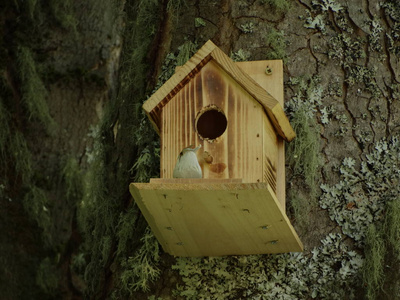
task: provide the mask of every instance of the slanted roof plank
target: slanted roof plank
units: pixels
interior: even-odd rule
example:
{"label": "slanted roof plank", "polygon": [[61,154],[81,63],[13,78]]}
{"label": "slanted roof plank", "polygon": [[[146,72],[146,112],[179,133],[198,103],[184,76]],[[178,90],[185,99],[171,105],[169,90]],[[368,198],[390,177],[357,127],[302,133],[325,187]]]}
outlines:
{"label": "slanted roof plank", "polygon": [[240,85],[263,106],[266,112],[274,126],[278,134],[288,141],[290,141],[296,136],[279,102],[239,67],[221,50],[211,41],[207,41],[196,53],[191,59],[178,69],[174,75],[162,86],[143,104],[143,108],[149,117],[156,131],[159,133],[160,123],[160,110],[194,75],[200,71],[202,67],[212,59],[217,63]]}
{"label": "slanted roof plank", "polygon": [[272,96],[253,79],[239,67],[231,62],[230,58],[221,50],[219,48],[215,48],[211,53],[211,57],[251,95],[265,108],[267,114],[270,118],[278,134],[288,141],[290,141],[296,136],[284,112],[282,107],[276,99]]}
{"label": "slanted roof plank", "polygon": [[162,102],[170,93],[175,94],[181,87],[183,85],[198,72],[203,65],[208,62],[210,58],[209,55],[215,48],[217,48],[215,44],[209,41],[202,46],[191,59],[178,69],[176,73],[159,88],[143,105],[143,108],[148,114]]}

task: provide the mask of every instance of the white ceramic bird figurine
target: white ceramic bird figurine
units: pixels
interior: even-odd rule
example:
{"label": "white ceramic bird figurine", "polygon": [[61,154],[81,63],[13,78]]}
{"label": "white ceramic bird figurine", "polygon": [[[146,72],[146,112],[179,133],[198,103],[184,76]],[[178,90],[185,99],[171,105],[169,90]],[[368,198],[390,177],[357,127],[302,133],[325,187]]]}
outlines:
{"label": "white ceramic bird figurine", "polygon": [[199,148],[201,148],[201,144],[195,148],[188,147],[183,149],[177,158],[177,162],[173,172],[173,178],[202,178],[202,171],[198,161],[196,153]]}

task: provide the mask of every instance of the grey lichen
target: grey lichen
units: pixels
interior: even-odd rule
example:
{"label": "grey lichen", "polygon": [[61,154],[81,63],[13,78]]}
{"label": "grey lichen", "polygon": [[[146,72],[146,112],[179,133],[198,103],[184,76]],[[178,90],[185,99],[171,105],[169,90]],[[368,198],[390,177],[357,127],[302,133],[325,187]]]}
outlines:
{"label": "grey lichen", "polygon": [[400,6],[399,2],[394,0],[386,1],[380,3],[381,7],[384,9],[385,13],[393,22],[393,24],[388,33],[387,31],[386,36],[388,43],[388,48],[390,52],[396,55],[400,55]]}
{"label": "grey lichen", "polygon": [[248,61],[251,55],[250,54],[250,53],[242,49],[239,49],[239,50],[235,52],[231,52],[230,57],[232,60],[237,62],[244,61]]}
{"label": "grey lichen", "polygon": [[[369,226],[374,222],[378,222],[383,220],[386,202],[390,201],[397,197],[400,192],[398,185],[400,181],[399,163],[400,153],[400,143],[398,137],[394,137],[388,140],[382,140],[376,143],[373,151],[366,155],[365,160],[358,162],[352,158],[345,158],[339,169],[341,174],[341,178],[340,182],[334,185],[322,184],[321,188],[323,192],[320,199],[320,204],[322,208],[327,209],[332,220],[334,220],[341,226],[343,233],[349,236],[355,240],[357,244],[363,245]],[[358,169],[356,165],[360,165]]]}
{"label": "grey lichen", "polygon": [[206,25],[206,21],[202,18],[198,17],[196,18],[195,19],[195,26],[196,28],[201,27],[205,27]]}
{"label": "grey lichen", "polygon": [[252,22],[247,22],[249,23],[241,24],[240,26],[240,30],[244,33],[252,33],[254,30],[254,23]]}
{"label": "grey lichen", "polygon": [[350,68],[353,64],[357,63],[359,59],[362,59],[366,57],[366,54],[364,50],[363,44],[365,44],[365,40],[358,38],[352,38],[348,33],[342,33],[330,38],[329,43],[328,57],[331,59],[334,59],[340,62],[341,65],[345,68]]}
{"label": "grey lichen", "polygon": [[262,255],[195,258],[178,258],[173,268],[178,271],[182,278],[183,285],[178,285],[174,295],[187,299],[302,299],[308,298],[329,299],[351,299],[355,297],[351,287],[356,283],[356,276],[362,265],[362,257],[357,253],[349,250],[345,245],[340,234],[330,234],[322,240],[322,244],[312,250],[310,256],[306,256],[300,253],[276,255]]}

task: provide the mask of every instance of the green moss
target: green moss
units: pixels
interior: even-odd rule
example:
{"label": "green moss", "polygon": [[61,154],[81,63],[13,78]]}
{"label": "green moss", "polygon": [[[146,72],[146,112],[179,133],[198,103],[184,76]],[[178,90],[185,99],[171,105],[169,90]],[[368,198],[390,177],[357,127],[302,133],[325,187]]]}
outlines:
{"label": "green moss", "polygon": [[17,131],[10,138],[8,146],[9,147],[8,152],[8,159],[10,159],[14,162],[14,166],[16,175],[21,177],[23,185],[28,186],[31,184],[31,179],[33,174],[32,161],[30,150],[29,150],[24,136],[21,132]]}
{"label": "green moss", "polygon": [[46,258],[42,260],[37,271],[36,278],[36,282],[39,287],[48,295],[52,295],[54,296],[57,289],[58,288],[59,276],[56,263],[52,262],[52,260],[48,257],[46,257]]}
{"label": "green moss", "polygon": [[282,59],[285,63],[287,59],[286,48],[286,43],[283,31],[277,31],[276,29],[272,28],[269,32],[267,36],[265,38],[265,44],[269,49],[266,54],[266,59]]}
{"label": "green moss", "polygon": [[83,274],[87,264],[84,253],[82,252],[72,256],[72,261],[70,266],[71,270],[77,274]]}
{"label": "green moss", "polygon": [[91,294],[97,290],[104,279],[102,270],[106,265],[111,254],[117,218],[119,214],[117,199],[108,193],[110,187],[106,182],[112,180],[106,170],[105,162],[106,160],[106,151],[102,141],[102,135],[97,135],[95,140],[93,157],[90,161],[89,169],[85,175],[84,180],[84,195],[82,200],[78,207],[78,223],[85,236],[85,243],[84,247],[88,252],[90,258],[89,263],[85,271],[85,279]]}
{"label": "green moss", "polygon": [[384,262],[386,250],[382,234],[375,226],[374,224],[370,225],[366,238],[365,259],[363,270],[363,276],[366,287],[367,292],[366,293],[368,299],[376,299],[376,297],[379,293],[381,291],[384,280]]}
{"label": "green moss", "polygon": [[[112,293],[115,297],[124,298],[129,294],[139,289],[147,289],[150,283],[156,279],[159,273],[157,265],[159,261],[158,250],[158,243],[146,228],[146,223],[137,206],[133,204],[128,190],[129,182],[146,182],[151,177],[159,177],[159,138],[140,106],[154,87],[149,84],[149,64],[148,57],[154,35],[158,31],[159,13],[162,8],[159,1],[143,1],[126,3],[125,7],[127,15],[123,49],[120,64],[118,96],[106,108],[100,126],[95,131],[95,143],[88,153],[89,170],[85,176],[85,190],[83,199],[79,205],[79,223],[85,235],[85,247],[89,262],[85,271],[85,279],[88,286],[87,295],[94,295],[104,288],[104,275],[112,267],[116,284]],[[168,55],[159,78],[159,85],[170,77],[178,64],[183,64],[198,47],[193,43],[188,41],[179,48],[178,53]]]}
{"label": "green moss", "polygon": [[[103,288],[104,276],[111,264],[117,269],[116,278],[123,275],[130,277],[125,272],[133,266],[126,259],[140,247],[142,243],[140,239],[144,232],[145,227],[137,224],[132,216],[139,216],[137,207],[129,204],[130,199],[128,187],[133,178],[147,181],[150,176],[158,171],[159,165],[155,156],[157,144],[157,137],[151,125],[141,111],[140,107],[146,96],[148,85],[148,73],[149,69],[148,54],[154,35],[158,29],[160,5],[158,1],[144,1],[125,3],[125,11],[129,17],[125,19],[124,46],[121,56],[119,78],[120,83],[117,97],[106,107],[99,127],[94,130],[95,140],[93,147],[88,153],[89,170],[85,176],[85,190],[83,199],[79,205],[78,219],[85,236],[85,243],[84,248],[87,252],[89,262],[85,271],[85,278],[88,288],[87,295],[93,295]],[[117,283],[118,294],[124,297],[127,290],[122,288],[122,280],[116,279]],[[121,136],[126,139],[121,140]]]}
{"label": "green moss", "polygon": [[368,299],[383,299],[381,298],[394,299],[398,297],[400,273],[399,269],[400,263],[400,201],[396,199],[387,203],[386,208],[386,215],[384,220],[376,224],[371,224],[368,230],[365,244],[365,260],[363,270],[363,279],[366,289],[366,295]]}
{"label": "green moss", "polygon": [[179,19],[179,14],[181,9],[185,6],[187,6],[186,0],[168,0],[167,5],[167,9],[171,14],[172,18],[176,20],[177,22]]}
{"label": "green moss", "polygon": [[28,12],[29,15],[31,19],[33,19],[35,14],[36,7],[38,2],[38,0],[27,0],[25,4],[27,8]]}
{"label": "green moss", "polygon": [[76,203],[78,199],[82,199],[84,186],[83,177],[82,171],[76,159],[74,158],[70,158],[66,160],[63,170],[62,168],[62,176],[65,182],[66,186],[66,198],[69,203]]}
{"label": "green moss", "polygon": [[319,155],[319,148],[320,132],[318,124],[314,118],[311,119],[304,108],[293,112],[291,116],[291,124],[296,134],[296,138],[292,142],[288,144],[287,149],[288,153],[287,155],[290,165],[292,166],[294,175],[301,175],[305,178],[305,182],[312,192],[315,193],[316,189],[316,178],[317,170],[320,164]]}
{"label": "green moss", "polygon": [[310,211],[314,208],[316,204],[315,197],[310,197],[310,195],[298,191],[294,191],[294,189],[290,189],[288,193],[288,198],[290,201],[288,206],[293,214],[294,219],[296,226],[296,228],[300,228],[302,232],[307,232],[308,228],[310,224]]}
{"label": "green moss", "polygon": [[288,173],[290,177],[289,181],[301,187],[300,190],[290,189],[288,194],[289,200],[289,207],[296,221],[297,226],[305,230],[309,223],[310,214],[311,210],[317,207],[317,191],[319,175],[319,169],[321,165],[320,154],[320,126],[317,121],[316,112],[322,107],[322,96],[324,93],[318,75],[311,78],[291,78],[289,83],[295,92],[293,96],[286,104],[286,112],[289,116],[290,122],[296,134],[296,138],[291,142],[286,144],[287,150],[286,157],[290,167],[290,172]]}
{"label": "green moss", "polygon": [[384,226],[384,230],[385,230],[390,247],[392,252],[400,263],[400,199],[396,199],[389,203],[388,206]]}
{"label": "green moss", "polygon": [[159,246],[158,242],[148,228],[141,240],[143,244],[135,256],[130,257],[122,262],[122,264],[125,270],[121,275],[122,288],[126,292],[130,294],[138,290],[147,291],[150,289],[150,283],[158,279],[160,272],[159,268],[157,267],[157,263],[159,260]]}
{"label": "green moss", "polygon": [[0,149],[1,165],[3,166],[3,170],[5,169],[5,165],[7,155],[8,155],[7,150],[10,142],[11,134],[10,125],[9,127],[10,119],[10,114],[3,104],[3,100],[0,95]]}
{"label": "green moss", "polygon": [[180,66],[186,63],[194,53],[198,50],[198,44],[189,40],[186,40],[182,45],[178,47],[178,54],[176,58],[176,65],[179,66]]}
{"label": "green moss", "polygon": [[116,251],[117,256],[122,257],[128,253],[133,241],[135,237],[136,230],[135,229],[139,215],[136,207],[132,207],[128,208],[127,212],[120,215],[117,232],[118,240],[117,253]]}
{"label": "green moss", "polygon": [[64,29],[68,29],[73,31],[76,35],[77,33],[77,28],[78,22],[76,19],[73,9],[73,3],[69,0],[60,1],[54,0],[52,0],[48,2],[55,18],[60,24]]}
{"label": "green moss", "polygon": [[52,224],[50,216],[49,202],[45,191],[34,185],[30,185],[28,191],[25,195],[23,200],[23,204],[24,208],[27,213],[38,225],[42,231],[43,241],[47,247],[52,245],[52,233],[51,235]]}
{"label": "green moss", "polygon": [[297,226],[304,229],[308,226],[310,211],[312,208],[317,206],[316,196],[317,188],[317,182],[318,170],[321,163],[319,158],[320,152],[319,142],[320,138],[319,126],[315,119],[309,117],[304,108],[291,113],[291,124],[296,134],[296,138],[287,145],[287,158],[292,170],[293,179],[300,176],[304,182],[305,192],[290,190],[288,194],[290,200],[289,205],[293,213]]}
{"label": "green moss", "polygon": [[286,0],[261,0],[261,4],[266,4],[270,6],[275,12],[280,13],[285,13],[290,9],[291,5],[290,1]]}
{"label": "green moss", "polygon": [[55,128],[55,123],[50,114],[48,105],[46,100],[47,96],[47,90],[37,71],[34,59],[30,49],[20,45],[17,55],[18,61],[19,75],[21,82],[22,99],[25,105],[30,118],[34,118],[40,121],[44,125],[45,125],[49,132],[53,131]]}

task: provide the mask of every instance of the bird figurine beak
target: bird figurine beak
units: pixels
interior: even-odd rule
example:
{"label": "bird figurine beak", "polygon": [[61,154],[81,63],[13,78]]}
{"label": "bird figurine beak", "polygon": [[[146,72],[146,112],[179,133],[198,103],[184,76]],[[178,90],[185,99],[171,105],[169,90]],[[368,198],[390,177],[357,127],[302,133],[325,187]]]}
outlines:
{"label": "bird figurine beak", "polygon": [[177,159],[177,162],[174,169],[173,174],[173,178],[202,178],[202,171],[198,161],[196,153],[201,147],[201,144],[194,149],[192,144],[191,146],[184,148],[180,153]]}

